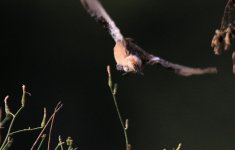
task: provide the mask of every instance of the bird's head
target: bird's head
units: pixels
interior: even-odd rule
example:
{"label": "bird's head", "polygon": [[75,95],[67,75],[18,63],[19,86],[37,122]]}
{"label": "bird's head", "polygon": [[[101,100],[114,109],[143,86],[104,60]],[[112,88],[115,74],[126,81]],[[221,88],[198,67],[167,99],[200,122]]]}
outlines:
{"label": "bird's head", "polygon": [[117,70],[122,71],[125,73],[141,73],[142,71],[142,62],[137,56],[133,55],[130,55],[126,57],[124,62],[120,64],[117,64],[116,66]]}

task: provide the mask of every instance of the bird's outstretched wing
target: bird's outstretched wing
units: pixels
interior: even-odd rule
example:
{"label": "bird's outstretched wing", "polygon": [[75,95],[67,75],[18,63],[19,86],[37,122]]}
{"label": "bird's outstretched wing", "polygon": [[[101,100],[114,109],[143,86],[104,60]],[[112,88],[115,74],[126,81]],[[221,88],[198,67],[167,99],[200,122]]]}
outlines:
{"label": "bird's outstretched wing", "polygon": [[154,56],[149,60],[148,64],[152,64],[151,65],[155,64],[159,64],[165,68],[173,70],[176,74],[183,76],[202,75],[203,74],[213,74],[217,73],[217,69],[216,67],[200,68],[193,68],[186,66],[181,65],[173,63],[156,56]]}
{"label": "bird's outstretched wing", "polygon": [[[141,71],[144,66],[144,65],[153,64],[159,64],[165,68],[171,69],[176,73],[183,76],[199,75],[206,74],[210,74],[217,73],[217,69],[213,67],[205,68],[204,69],[198,68],[193,68],[173,63],[165,60],[161,58],[148,53],[141,48],[130,39],[126,38],[125,40],[119,29],[98,0],[80,0],[82,4],[91,16],[95,18],[98,22],[103,24],[104,26],[109,32],[117,44],[117,41],[125,41],[126,45],[125,46],[127,51],[126,51],[128,55],[133,55],[141,61],[143,63],[139,63],[139,66],[137,66],[138,70],[134,73]],[[127,73],[129,73],[122,69],[125,67],[121,66],[119,70],[123,71]]]}
{"label": "bird's outstretched wing", "polygon": [[120,31],[118,27],[115,24],[115,23],[108,14],[103,7],[101,3],[97,0],[81,0],[82,5],[83,5],[90,15],[96,19],[96,21],[104,25],[105,29],[109,30],[108,31],[111,35],[115,41],[116,43],[119,39],[121,41],[123,40],[123,36]]}
{"label": "bird's outstretched wing", "polygon": [[[127,48],[130,52],[131,53],[139,57],[142,61],[143,64],[142,67],[143,70],[144,65],[151,65],[158,64],[167,69],[173,70],[176,74],[183,76],[199,75],[206,74],[213,74],[217,73],[217,69],[216,67],[198,68],[194,68],[177,64],[173,63],[159,57],[152,54],[150,54],[143,49],[139,46],[135,42],[133,39],[129,38],[125,38]],[[235,53],[234,55],[234,63],[235,61]]]}

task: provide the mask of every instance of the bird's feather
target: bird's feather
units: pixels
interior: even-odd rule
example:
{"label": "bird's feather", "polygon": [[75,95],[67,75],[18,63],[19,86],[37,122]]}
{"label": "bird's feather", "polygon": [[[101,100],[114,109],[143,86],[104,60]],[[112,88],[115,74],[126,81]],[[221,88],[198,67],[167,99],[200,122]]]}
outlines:
{"label": "bird's feather", "polygon": [[123,40],[123,36],[120,31],[118,27],[117,27],[115,23],[105,10],[102,5],[98,0],[81,0],[81,2],[84,7],[88,12],[90,15],[96,19],[96,21],[104,25],[105,29],[107,29],[109,33],[110,33],[112,37],[115,41],[116,42],[120,40],[121,41]]}
{"label": "bird's feather", "polygon": [[[212,74],[217,73],[217,69],[215,67],[201,68],[194,68],[177,64],[173,63],[154,55],[150,54],[143,49],[139,46],[137,44],[133,39],[129,38],[125,38],[126,44],[127,49],[131,52],[130,53],[135,55],[139,57],[142,61],[143,65],[151,65],[158,64],[165,68],[172,70],[177,74],[178,74],[182,76],[200,75],[205,74]],[[144,68],[140,69],[141,70]]]}
{"label": "bird's feather", "polygon": [[202,75],[205,74],[213,74],[217,73],[217,68],[215,67],[199,68],[194,68],[186,66],[173,63],[159,57],[155,56],[151,58],[148,63],[149,64],[153,65],[154,64],[159,64],[165,68],[172,70],[177,74],[183,76]]}
{"label": "bird's feather", "polygon": [[[135,69],[136,69],[135,73],[141,73],[145,65],[149,65],[158,64],[164,67],[165,68],[173,70],[176,73],[183,76],[199,75],[206,74],[210,74],[217,73],[217,69],[214,67],[202,68],[204,69],[198,68],[193,68],[173,63],[163,59],[154,55],[150,54],[136,44],[133,39],[129,38],[124,38],[119,29],[98,0],[81,0],[81,2],[90,15],[95,18],[98,22],[102,23],[107,30],[108,30],[115,41],[116,42],[116,46],[115,45],[114,51],[115,56],[119,56],[124,59],[120,59],[115,58],[115,59],[117,63],[117,70],[123,71],[125,72],[127,71],[123,70],[124,67],[126,62],[124,60],[129,57],[127,56],[132,56],[139,59],[141,63],[137,63],[137,66],[135,63]],[[115,48],[117,49],[116,51]]]}

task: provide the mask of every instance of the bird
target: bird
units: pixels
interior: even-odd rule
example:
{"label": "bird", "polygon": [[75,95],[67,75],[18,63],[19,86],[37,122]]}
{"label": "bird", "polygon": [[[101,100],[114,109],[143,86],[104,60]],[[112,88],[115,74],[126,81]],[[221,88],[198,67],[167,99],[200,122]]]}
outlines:
{"label": "bird", "polygon": [[158,64],[165,68],[172,70],[177,74],[183,76],[199,75],[206,74],[213,74],[217,73],[217,69],[215,67],[199,68],[194,68],[186,66],[173,63],[164,59],[160,57],[149,53],[144,50],[144,49],[137,45],[136,41],[132,38],[128,38],[123,36],[120,30],[101,4],[99,0],[80,0],[81,3],[85,9],[90,15],[92,17],[99,23],[103,25],[105,29],[109,32],[111,36],[114,40],[115,41],[115,45],[113,49],[114,54],[114,58],[116,62],[116,69],[124,74],[143,74],[143,70],[146,65],[151,65]]}

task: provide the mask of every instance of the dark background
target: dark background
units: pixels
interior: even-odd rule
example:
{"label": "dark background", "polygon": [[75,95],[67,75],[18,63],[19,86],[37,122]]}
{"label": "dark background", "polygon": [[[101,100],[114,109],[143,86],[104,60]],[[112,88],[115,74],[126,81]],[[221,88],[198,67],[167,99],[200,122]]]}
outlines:
{"label": "dark background", "polygon": [[[46,106],[51,114],[57,102],[61,100],[64,104],[63,109],[57,114],[53,135],[53,146],[56,145],[58,134],[63,137],[72,136],[79,150],[116,150],[124,149],[124,138],[122,131],[107,84],[106,64],[110,64],[112,68],[113,78],[119,85],[118,100],[123,117],[130,119],[129,139],[135,150],[160,150],[164,148],[171,149],[181,142],[183,143],[183,149],[198,150],[218,150],[222,149],[229,150],[235,149],[235,97],[234,93],[235,85],[235,77],[232,73],[231,55],[232,49],[219,57],[214,55],[210,46],[210,42],[215,30],[219,26],[226,0],[219,1],[209,0],[205,1],[189,0],[168,1],[164,0],[101,0],[104,6],[120,28],[123,34],[129,37],[133,37],[142,47],[155,54],[171,61],[190,66],[199,67],[216,66],[219,70],[218,75],[191,76],[187,78],[179,76],[158,66],[146,67],[144,76],[139,75],[123,76],[114,70],[115,66],[113,52],[114,42],[108,33],[88,15],[81,5],[79,0],[6,0],[0,2],[0,67],[1,71],[0,88],[0,97],[3,101],[5,95],[9,94],[11,110],[15,112],[20,105],[21,85],[24,83],[32,94],[27,100],[26,108],[17,120],[14,129],[27,128],[28,126],[35,127],[41,123],[43,107]],[[29,149],[37,133],[21,134],[16,136],[12,149]]]}

